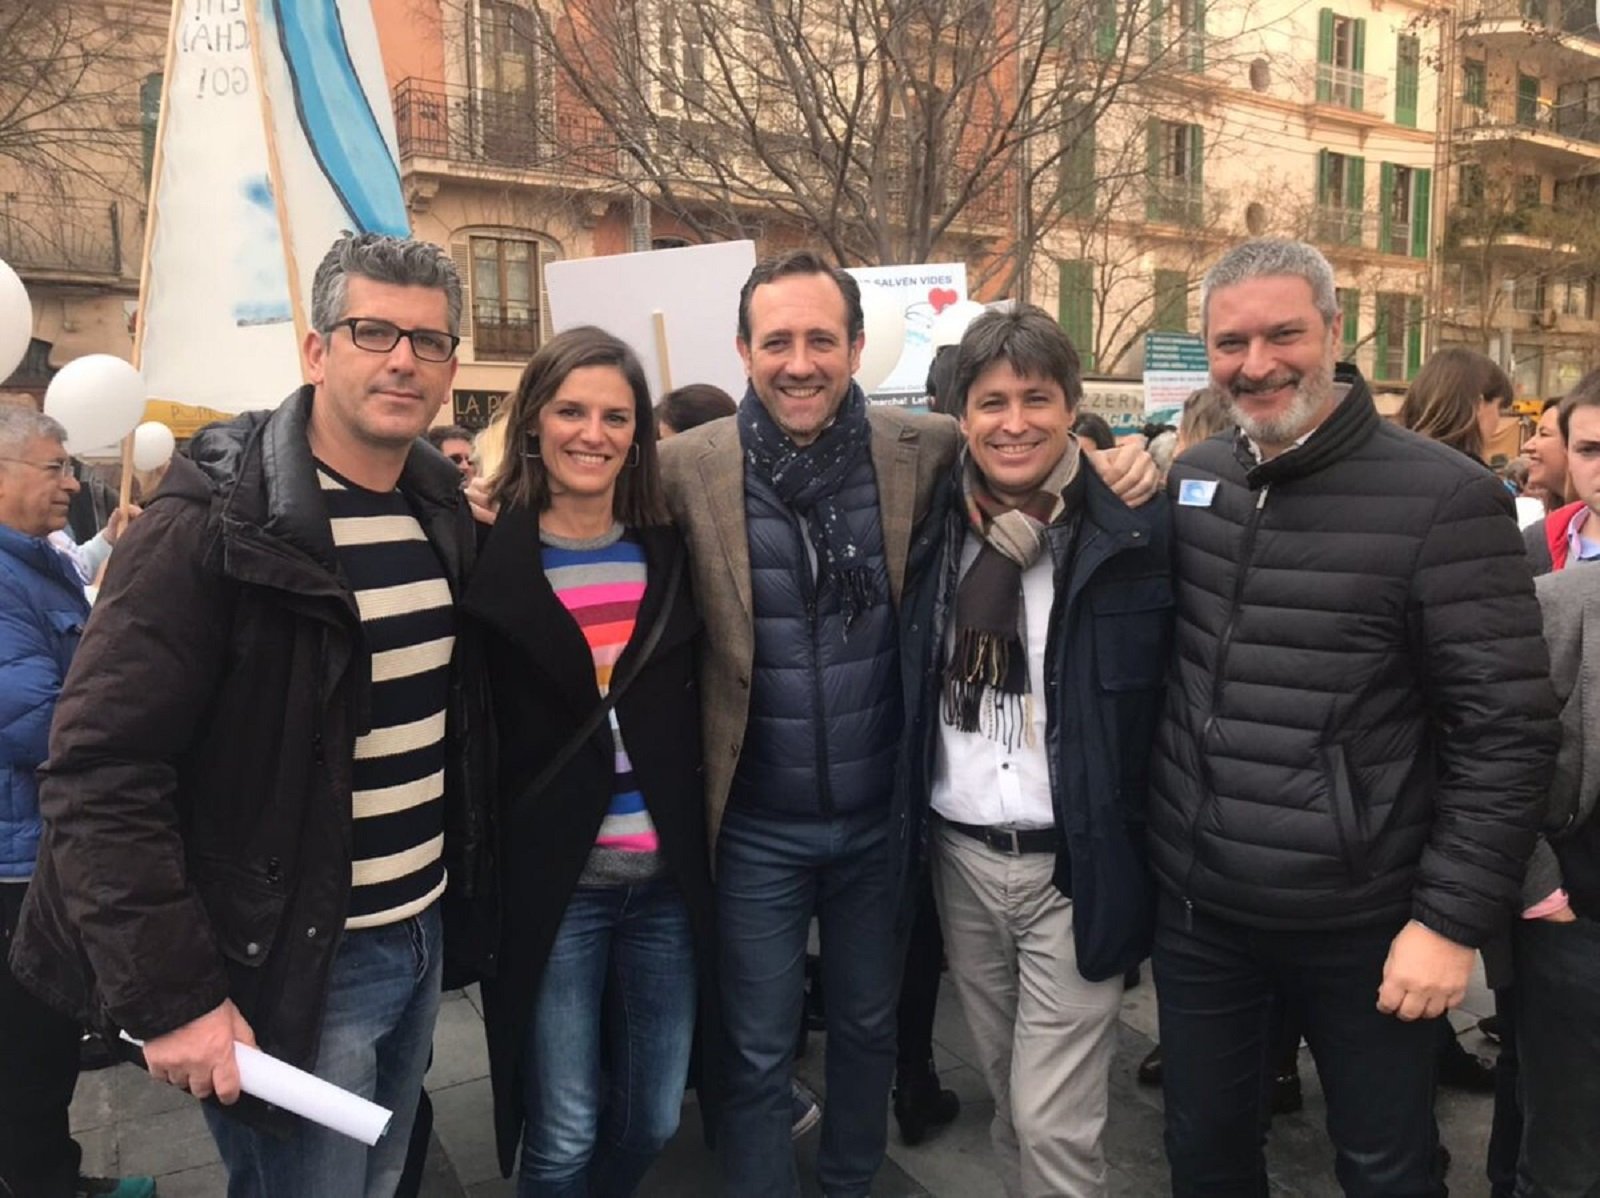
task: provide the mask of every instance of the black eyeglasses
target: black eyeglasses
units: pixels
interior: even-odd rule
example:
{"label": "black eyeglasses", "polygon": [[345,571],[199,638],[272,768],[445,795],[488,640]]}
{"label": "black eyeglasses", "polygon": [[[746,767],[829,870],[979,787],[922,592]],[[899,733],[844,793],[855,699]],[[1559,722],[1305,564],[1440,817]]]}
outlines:
{"label": "black eyeglasses", "polygon": [[390,353],[402,337],[408,338],[414,356],[421,361],[446,362],[452,357],[460,341],[459,337],[442,331],[425,329],[405,329],[386,321],[368,318],[349,318],[335,322],[333,328],[345,327],[350,330],[353,343],[358,348],[375,353]]}

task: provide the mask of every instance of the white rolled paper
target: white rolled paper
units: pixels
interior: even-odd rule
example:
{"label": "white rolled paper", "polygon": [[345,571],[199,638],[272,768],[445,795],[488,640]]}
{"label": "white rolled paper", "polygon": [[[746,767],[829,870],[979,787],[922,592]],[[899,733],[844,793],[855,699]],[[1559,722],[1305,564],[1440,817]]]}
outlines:
{"label": "white rolled paper", "polygon": [[243,1092],[371,1146],[386,1132],[392,1118],[391,1111],[252,1047],[236,1042],[236,1058]]}

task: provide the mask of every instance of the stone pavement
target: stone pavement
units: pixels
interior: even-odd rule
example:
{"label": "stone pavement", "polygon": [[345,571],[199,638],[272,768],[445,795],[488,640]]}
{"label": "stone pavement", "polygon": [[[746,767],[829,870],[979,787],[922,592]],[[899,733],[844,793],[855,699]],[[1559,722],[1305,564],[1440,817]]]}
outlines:
{"label": "stone pavement", "polygon": [[[196,1102],[127,1065],[83,1076],[73,1106],[73,1125],[85,1151],[84,1170],[99,1174],[153,1173],[158,1177],[161,1198],[221,1198],[226,1182]],[[497,1198],[515,1193],[512,1184],[498,1177],[481,1017],[473,991],[447,994],[438,1026],[434,1065],[426,1080],[435,1108],[435,1132],[423,1194],[430,1198]],[[936,1025],[936,1058],[943,1081],[961,1096],[964,1108],[958,1121],[915,1150],[903,1147],[891,1132],[889,1156],[874,1188],[875,1198],[999,1198],[986,1136],[992,1105],[971,1062],[971,1047],[954,995],[945,982]],[[1155,998],[1146,970],[1146,983],[1126,993],[1113,1078],[1107,1144],[1114,1198],[1153,1198],[1167,1192],[1159,1092],[1135,1085],[1133,1068],[1149,1049],[1156,1029]],[[1306,1110],[1275,1121],[1267,1149],[1274,1196],[1336,1198],[1329,1146],[1322,1128],[1323,1104],[1309,1055],[1301,1049]],[[1481,1172],[1492,1107],[1489,1097],[1444,1091],[1438,1105],[1444,1140],[1454,1157],[1449,1188],[1459,1198],[1484,1198],[1489,1190]],[[641,1198],[709,1198],[716,1193],[714,1164],[704,1148],[692,1095],[685,1105],[682,1127],[640,1190]],[[1470,1050],[1493,1055],[1473,1025],[1492,1008],[1480,978],[1452,1019]],[[815,1035],[798,1072],[822,1094],[823,1036]],[[806,1198],[818,1195],[812,1168],[818,1136],[814,1130],[799,1145]]]}

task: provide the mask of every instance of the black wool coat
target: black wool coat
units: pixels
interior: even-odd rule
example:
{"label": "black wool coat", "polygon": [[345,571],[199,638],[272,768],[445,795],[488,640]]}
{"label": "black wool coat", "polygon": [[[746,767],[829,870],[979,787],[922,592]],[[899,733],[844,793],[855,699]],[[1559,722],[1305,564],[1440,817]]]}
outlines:
{"label": "black wool coat", "polygon": [[[615,757],[608,722],[603,722],[548,786],[529,800],[523,793],[600,701],[590,648],[541,569],[537,512],[508,507],[487,535],[463,601],[463,634],[478,639],[485,654],[495,714],[497,753],[495,840],[497,902],[480,905],[472,932],[482,951],[483,994],[500,1165],[508,1177],[518,1152],[524,1119],[522,1066],[524,1047],[543,968],[612,796]],[[715,1031],[713,895],[708,858],[695,649],[700,632],[685,562],[672,596],[670,614],[659,641],[616,706],[622,734],[672,878],[687,904],[699,975],[702,1032]],[[677,531],[666,526],[632,530],[646,552],[648,579],[635,631],[616,668],[615,679],[627,679],[667,594],[673,561],[687,552]],[[715,1101],[714,1035],[701,1035],[699,1088],[702,1105]]]}

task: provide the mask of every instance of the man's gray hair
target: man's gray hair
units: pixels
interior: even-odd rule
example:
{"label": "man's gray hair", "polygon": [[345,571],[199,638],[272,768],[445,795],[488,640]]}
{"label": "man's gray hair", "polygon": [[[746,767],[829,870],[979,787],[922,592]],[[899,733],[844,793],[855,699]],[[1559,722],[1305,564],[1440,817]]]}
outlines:
{"label": "man's gray hair", "polygon": [[313,283],[311,320],[315,331],[327,335],[345,314],[347,279],[351,274],[381,283],[441,290],[446,296],[448,333],[459,334],[463,302],[461,281],[453,260],[442,249],[432,243],[372,233],[357,234],[345,232],[334,243],[316,270]]}
{"label": "man's gray hair", "polygon": [[0,457],[15,457],[24,451],[29,442],[38,439],[54,440],[65,443],[67,438],[66,430],[58,421],[30,407],[0,403]]}
{"label": "man's gray hair", "polygon": [[1247,241],[1228,251],[1204,275],[1200,290],[1200,320],[1202,337],[1207,333],[1209,297],[1213,291],[1260,277],[1289,276],[1302,278],[1310,285],[1314,306],[1329,328],[1339,311],[1332,267],[1319,249],[1305,242],[1289,239],[1261,238]]}

